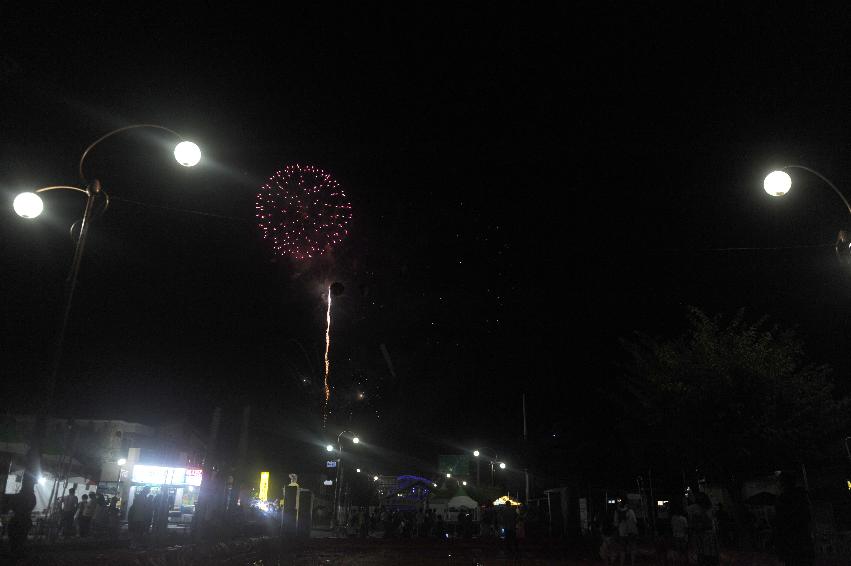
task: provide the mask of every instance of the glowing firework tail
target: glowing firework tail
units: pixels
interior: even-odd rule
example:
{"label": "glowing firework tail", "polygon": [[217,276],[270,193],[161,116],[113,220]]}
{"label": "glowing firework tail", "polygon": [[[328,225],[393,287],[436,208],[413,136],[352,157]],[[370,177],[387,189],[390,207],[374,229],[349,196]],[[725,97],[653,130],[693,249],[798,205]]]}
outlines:
{"label": "glowing firework tail", "polygon": [[330,399],[329,377],[330,365],[329,357],[330,343],[331,307],[332,299],[331,288],[329,285],[328,292],[328,303],[326,317],[326,338],[325,361],[324,390],[325,399],[324,399],[323,422],[323,429],[327,424],[329,399]]}

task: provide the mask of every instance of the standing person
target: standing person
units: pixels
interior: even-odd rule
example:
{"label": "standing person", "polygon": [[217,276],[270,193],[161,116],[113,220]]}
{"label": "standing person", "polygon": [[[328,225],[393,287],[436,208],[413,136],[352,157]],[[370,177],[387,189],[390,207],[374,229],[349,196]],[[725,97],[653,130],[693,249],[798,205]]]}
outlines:
{"label": "standing person", "polygon": [[796,479],[792,473],[784,472],[781,476],[782,494],[776,499],[775,510],[775,538],[778,557],[787,566],[811,566],[814,562],[814,548],[812,536],[812,521],[809,502],[806,491],[796,485]]}
{"label": "standing person", "polygon": [[146,496],[145,506],[144,509],[145,513],[143,519],[143,531],[145,535],[151,532],[151,526],[155,509],[155,496],[149,493]]}
{"label": "standing person", "polygon": [[636,540],[638,533],[638,527],[637,518],[634,511],[628,505],[625,498],[621,498],[616,509],[614,523],[617,529],[617,533],[619,544],[620,565],[623,566],[627,553],[630,558],[630,564],[634,566],[635,548]]}
{"label": "standing person", "polygon": [[78,499],[75,493],[76,489],[71,487],[67,495],[63,497],[61,507],[62,528],[63,536],[67,538],[74,535],[74,519],[78,506]]}
{"label": "standing person", "polygon": [[446,532],[446,526],[442,514],[438,514],[434,528],[436,537],[441,540],[447,539]]}
{"label": "standing person", "polygon": [[101,538],[105,538],[108,532],[109,522],[109,514],[106,501],[103,494],[98,493],[92,496],[95,500],[95,510],[92,518],[91,529],[94,536]]}
{"label": "standing person", "polygon": [[424,533],[423,534],[425,519],[425,514],[422,508],[417,511],[415,520],[416,530],[416,536],[422,537]]}
{"label": "standing person", "polygon": [[141,540],[145,532],[145,519],[147,516],[147,497],[149,489],[146,485],[134,499],[128,511],[128,529],[130,534],[132,546],[136,546]]}
{"label": "standing person", "polygon": [[696,509],[690,524],[694,533],[696,545],[698,566],[715,566],[719,564],[720,558],[716,530],[711,501],[705,493],[699,491],[695,496]]}
{"label": "standing person", "polygon": [[80,523],[80,537],[87,537],[90,533],[91,522],[97,508],[97,502],[94,493],[90,493],[87,502],[81,506]]}
{"label": "standing person", "polygon": [[671,509],[672,554],[672,564],[688,563],[688,522],[680,505],[674,505]]}
{"label": "standing person", "polygon": [[78,535],[82,536],[83,527],[81,521],[82,515],[84,510],[88,503],[88,494],[84,493],[81,497],[81,499],[74,517],[74,521]]}

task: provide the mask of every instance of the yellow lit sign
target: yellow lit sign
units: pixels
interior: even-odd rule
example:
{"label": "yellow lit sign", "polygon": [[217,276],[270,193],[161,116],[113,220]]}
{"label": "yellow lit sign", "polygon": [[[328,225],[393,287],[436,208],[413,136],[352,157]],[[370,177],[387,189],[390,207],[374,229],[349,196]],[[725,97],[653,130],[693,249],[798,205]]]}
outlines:
{"label": "yellow lit sign", "polygon": [[262,501],[266,501],[268,496],[269,480],[270,473],[265,471],[260,474],[259,499]]}

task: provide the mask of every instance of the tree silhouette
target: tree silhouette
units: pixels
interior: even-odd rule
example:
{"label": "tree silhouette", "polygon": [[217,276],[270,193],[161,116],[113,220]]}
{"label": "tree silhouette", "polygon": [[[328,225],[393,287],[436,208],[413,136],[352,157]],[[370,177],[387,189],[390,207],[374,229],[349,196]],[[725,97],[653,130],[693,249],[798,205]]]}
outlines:
{"label": "tree silhouette", "polygon": [[688,307],[686,332],[674,338],[657,339],[641,334],[622,342],[631,359],[625,366],[625,387],[639,410],[633,412],[633,442],[644,448],[646,457],[673,470],[697,470],[725,483],[752,474],[841,455],[841,438],[848,420],[849,399],[835,395],[831,367],[806,361],[801,340],[791,330],[769,325],[765,316],[753,323],[746,322],[743,309],[728,319],[720,315],[709,316],[696,307]]}

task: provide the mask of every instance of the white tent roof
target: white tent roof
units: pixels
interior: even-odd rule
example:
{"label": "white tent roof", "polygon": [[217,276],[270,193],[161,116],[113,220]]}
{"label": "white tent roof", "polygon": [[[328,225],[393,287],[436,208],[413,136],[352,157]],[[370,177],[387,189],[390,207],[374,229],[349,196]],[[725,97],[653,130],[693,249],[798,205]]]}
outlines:
{"label": "white tent roof", "polygon": [[447,502],[447,508],[458,508],[465,507],[469,509],[474,509],[478,507],[478,503],[467,495],[456,495]]}

